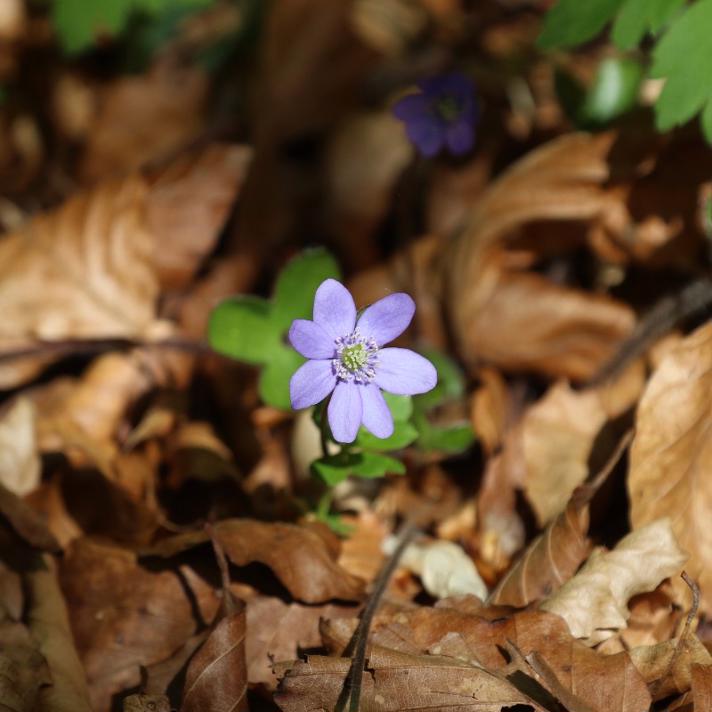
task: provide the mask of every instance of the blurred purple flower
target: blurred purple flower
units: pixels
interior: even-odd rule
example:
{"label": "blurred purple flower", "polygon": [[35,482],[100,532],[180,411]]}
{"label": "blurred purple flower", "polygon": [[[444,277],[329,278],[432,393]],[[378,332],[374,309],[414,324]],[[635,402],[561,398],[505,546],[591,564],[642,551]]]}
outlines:
{"label": "blurred purple flower", "polygon": [[463,155],[472,148],[474,141],[474,129],[477,116],[477,104],[473,82],[467,77],[458,73],[450,73],[426,79],[417,84],[420,92],[407,95],[398,101],[393,108],[394,115],[405,123],[407,135],[425,157],[435,156],[445,145],[453,155]]}
{"label": "blurred purple flower", "polygon": [[382,347],[400,335],[408,326],[415,312],[415,302],[406,293],[395,293],[385,297],[365,309],[358,320],[354,301],[347,289],[336,280],[327,279],[319,287],[315,296],[312,321],[297,318],[289,330],[289,339],[293,347],[309,360],[296,371],[290,381],[290,395],[293,408],[300,409],[317,404],[333,392],[328,408],[328,421],[335,440],[344,443],[353,442],[361,424],[379,438],[388,438],[394,431],[392,416],[380,389],[399,395],[412,395],[427,392],[437,384],[437,373],[430,361],[409,349]]}

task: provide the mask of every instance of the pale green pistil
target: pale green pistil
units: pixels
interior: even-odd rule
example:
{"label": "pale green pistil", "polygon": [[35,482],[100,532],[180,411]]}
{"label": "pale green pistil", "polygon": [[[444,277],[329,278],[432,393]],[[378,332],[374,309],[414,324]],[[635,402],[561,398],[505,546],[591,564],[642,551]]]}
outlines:
{"label": "pale green pistil", "polygon": [[458,118],[461,109],[458,101],[454,98],[450,96],[443,96],[436,101],[434,108],[440,118],[447,122],[451,122]]}
{"label": "pale green pistil", "polygon": [[362,368],[367,362],[369,354],[364,344],[358,343],[344,348],[340,356],[342,365],[351,372],[355,372]]}

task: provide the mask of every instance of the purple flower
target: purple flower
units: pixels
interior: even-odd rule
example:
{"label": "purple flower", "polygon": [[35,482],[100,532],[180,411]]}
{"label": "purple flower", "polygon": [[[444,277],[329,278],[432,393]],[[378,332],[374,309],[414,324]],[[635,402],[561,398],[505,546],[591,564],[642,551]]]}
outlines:
{"label": "purple flower", "polygon": [[472,148],[474,141],[474,125],[477,118],[477,104],[473,84],[470,79],[458,72],[433,77],[422,81],[417,85],[421,92],[407,95],[398,101],[393,108],[395,116],[405,122],[407,135],[425,157],[434,157],[445,145],[453,155],[462,155]]}
{"label": "purple flower", "polygon": [[427,392],[437,384],[437,373],[430,361],[409,349],[382,347],[400,335],[408,326],[415,312],[415,302],[406,293],[395,293],[383,298],[365,309],[357,321],[357,312],[352,296],[342,284],[333,279],[327,279],[319,287],[315,296],[312,321],[297,318],[289,330],[289,339],[293,347],[309,360],[296,371],[290,380],[290,397],[293,408],[300,409],[317,404],[333,392],[328,408],[328,421],[335,440],[344,443],[353,442],[362,423],[376,437],[387,438],[394,432],[393,419],[380,389],[399,395],[412,395]]}

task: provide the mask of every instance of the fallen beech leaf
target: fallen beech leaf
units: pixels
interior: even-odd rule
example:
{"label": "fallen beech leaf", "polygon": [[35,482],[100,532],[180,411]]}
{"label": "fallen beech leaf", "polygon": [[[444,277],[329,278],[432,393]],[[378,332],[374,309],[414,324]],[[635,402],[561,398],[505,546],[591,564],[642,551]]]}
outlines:
{"label": "fallen beech leaf", "polygon": [[594,645],[612,636],[616,630],[623,629],[630,614],[626,603],[636,594],[654,590],[663,579],[677,575],[688,557],[679,547],[671,528],[670,520],[664,518],[632,532],[622,539],[612,551],[594,550],[583,568],[555,593],[540,604],[541,609],[558,614],[565,619],[573,635],[586,641],[589,645]]}
{"label": "fallen beech leaf", "polygon": [[[654,700],[663,699],[671,695],[684,693],[692,687],[693,669],[696,665],[712,666],[712,656],[696,636],[692,634],[686,637],[684,641],[671,640],[651,646],[641,646],[630,650],[630,656],[634,664],[654,694]],[[673,666],[669,668],[672,660]]]}
{"label": "fallen beech leaf", "polygon": [[[663,359],[649,381],[638,408],[636,422],[636,435],[632,445],[628,483],[631,505],[631,522],[636,529],[661,516],[670,516],[673,531],[679,542],[691,555],[686,567],[689,575],[699,582],[701,594],[700,609],[709,612],[712,608],[712,531],[709,526],[712,509],[712,482],[708,475],[712,460],[712,439],[708,436],[712,417],[712,324],[708,323],[687,337]],[[682,581],[673,581],[680,600],[688,601],[687,588]]]}
{"label": "fallen beech leaf", "polygon": [[37,649],[35,643],[23,624],[0,620],[0,712],[37,712],[38,708],[40,691],[43,686],[51,683],[51,676],[45,659]]}
{"label": "fallen beech leaf", "polygon": [[58,543],[39,514],[25,502],[0,484],[0,523],[4,518],[17,536],[25,543],[37,549],[53,552],[59,551],[60,547]]}
{"label": "fallen beech leaf", "polygon": [[591,543],[587,536],[589,523],[589,504],[594,491],[584,486],[575,491],[566,507],[527,548],[493,591],[488,602],[494,605],[505,605],[524,607],[532,602],[548,596],[572,576],[591,551]]}
{"label": "fallen beech leaf", "polygon": [[[433,712],[445,712],[452,709],[488,712],[500,712],[503,708],[520,706],[526,710],[545,712],[543,708],[516,688],[504,678],[486,670],[451,658],[431,655],[411,655],[384,648],[374,648],[368,658],[361,696],[363,708],[395,712],[401,710],[429,710]],[[351,662],[349,658],[337,658],[309,656],[306,661],[299,661],[287,671],[275,696],[275,700],[284,712],[302,712],[308,709],[330,710],[334,709]]]}
{"label": "fallen beech leaf", "polygon": [[[426,591],[437,599],[470,594],[484,600],[487,596],[487,588],[472,560],[459,545],[448,541],[435,540],[426,542],[409,544],[401,556],[400,565],[420,577]],[[387,543],[386,552],[391,554],[397,543],[395,540]]]}
{"label": "fallen beech leaf", "polygon": [[[573,637],[561,616],[541,611],[530,610],[507,615],[505,608],[483,606],[482,602],[472,596],[441,600],[434,608],[422,607],[406,610],[381,611],[374,622],[371,643],[416,655],[427,651],[434,655],[445,655],[506,673],[509,661],[502,652],[512,642],[524,657],[536,652],[546,663],[561,685],[589,704],[598,712],[621,710],[628,712],[648,712],[651,702],[647,686],[626,652],[613,655],[602,655]],[[333,653],[339,654],[352,634],[356,622],[340,620],[325,624],[322,633],[327,648]]]}
{"label": "fallen beech leaf", "polygon": [[140,75],[123,76],[102,89],[98,97],[99,108],[91,126],[80,171],[85,180],[93,181],[109,176],[121,175],[137,169],[149,162],[169,157],[171,152],[183,147],[201,130],[202,110],[208,95],[208,83],[206,75],[196,68],[182,67],[173,59],[159,60],[149,71]]}
{"label": "fallen beech leaf", "polygon": [[244,605],[240,610],[225,617],[217,623],[207,639],[199,649],[188,665],[182,700],[181,712],[244,712],[248,711],[247,698],[247,665],[245,653],[246,618]]}
{"label": "fallen beech leaf", "polygon": [[[214,535],[233,564],[243,566],[257,561],[269,567],[296,599],[306,603],[321,603],[332,599],[357,600],[362,596],[363,582],[349,574],[335,562],[339,552],[331,549],[332,543],[328,539],[329,533],[309,527],[277,522],[269,523],[246,519],[230,519],[217,522],[213,527]],[[208,541],[207,533],[202,530],[170,537],[142,550],[143,555],[168,557]]]}
{"label": "fallen beech leaf", "polygon": [[478,375],[481,384],[472,396],[471,407],[471,419],[473,429],[487,454],[492,455],[500,446],[503,440],[511,414],[512,405],[506,382],[499,372],[490,368],[481,368]]}
{"label": "fallen beech leaf", "polygon": [[0,421],[0,482],[12,492],[20,496],[25,496],[39,485],[41,474],[41,463],[39,455],[35,430],[35,409],[31,401],[21,396],[10,407]]}
{"label": "fallen beech leaf", "polygon": [[[60,568],[60,581],[67,601],[74,637],[87,676],[93,708],[100,710],[108,709],[110,698],[116,693],[139,683],[141,667],[166,659],[195,632],[198,624],[193,615],[194,610],[192,601],[215,597],[213,590],[193,576],[189,581],[184,570],[168,570],[155,573],[141,567],[132,552],[88,539],[80,539],[71,543]],[[186,593],[192,587],[192,595]]]}
{"label": "fallen beech leaf", "polygon": [[695,711],[712,709],[712,666],[696,664],[692,666],[692,694],[694,707]]}
{"label": "fallen beech leaf", "polygon": [[29,628],[40,652],[47,662],[51,676],[52,684],[42,689],[40,709],[49,712],[92,712],[86,678],[75,645],[70,627],[66,605],[57,580],[56,568],[53,561],[45,554],[43,567],[29,573],[25,579],[27,585],[30,608],[28,612]]}
{"label": "fallen beech leaf", "polygon": [[[27,347],[39,340],[166,337],[167,327],[157,319],[158,298],[162,285],[176,286],[176,273],[190,277],[199,266],[201,258],[214,246],[245,169],[245,149],[229,147],[210,147],[191,161],[182,159],[152,180],[136,173],[122,180],[105,181],[89,192],[78,194],[55,211],[36,217],[19,230],[5,237],[0,245],[0,267],[6,274],[0,285],[0,303],[4,317],[0,330],[0,349]],[[9,388],[30,378],[57,356],[45,355],[0,364],[0,387]],[[193,200],[197,189],[209,198],[199,216],[183,222],[178,235],[173,234],[177,214],[186,210],[186,190]],[[162,249],[168,239],[172,249]]]}
{"label": "fallen beech leaf", "polygon": [[126,697],[123,701],[123,712],[171,712],[170,700],[165,695],[153,695],[137,694]]}

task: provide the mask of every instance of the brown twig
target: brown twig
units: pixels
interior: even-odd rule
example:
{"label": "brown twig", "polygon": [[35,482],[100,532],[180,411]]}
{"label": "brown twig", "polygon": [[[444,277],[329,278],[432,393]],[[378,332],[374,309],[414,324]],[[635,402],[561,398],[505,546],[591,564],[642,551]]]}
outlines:
{"label": "brown twig", "polygon": [[699,607],[700,591],[696,582],[690,578],[686,571],[682,570],[681,577],[692,591],[692,604],[687,616],[683,630],[680,636],[664,674],[657,680],[651,692],[655,693],[664,680],[668,678],[672,673],[675,665],[681,654],[684,643],[689,633],[692,622],[697,613]]}
{"label": "brown twig", "polygon": [[358,712],[366,654],[367,642],[372,621],[390,579],[397,566],[404,551],[418,530],[418,526],[414,520],[410,520],[403,528],[400,534],[398,545],[380,571],[374,583],[374,587],[363,611],[358,625],[344,652],[344,656],[352,656],[352,661],[341,692],[333,712],[344,712],[346,704],[349,701],[349,712]]}

